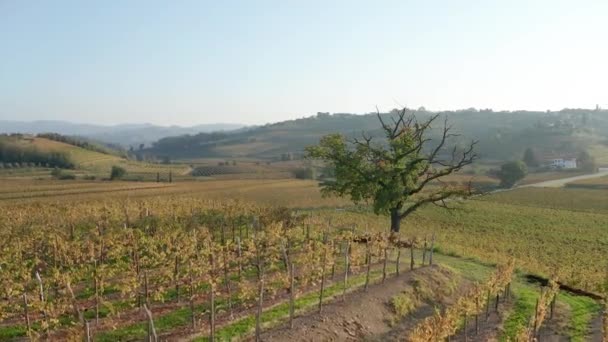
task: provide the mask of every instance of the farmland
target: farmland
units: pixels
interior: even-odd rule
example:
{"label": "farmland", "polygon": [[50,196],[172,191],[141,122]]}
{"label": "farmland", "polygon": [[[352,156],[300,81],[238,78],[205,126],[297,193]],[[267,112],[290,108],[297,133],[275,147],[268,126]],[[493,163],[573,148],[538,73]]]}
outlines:
{"label": "farmland", "polygon": [[[387,219],[372,214],[366,206],[355,206],[343,198],[322,198],[315,181],[287,179],[184,181],[168,183],[36,180],[23,178],[0,183],[0,207],[4,214],[1,222],[4,241],[12,241],[2,247],[3,268],[13,267],[18,278],[3,278],[9,301],[3,303],[3,312],[21,312],[16,316],[7,315],[0,325],[0,336],[22,336],[28,332],[23,322],[19,293],[27,289],[32,323],[29,333],[54,339],[82,336],[83,329],[66,286],[68,280],[94,339],[103,341],[140,339],[146,335],[146,318],[139,307],[145,303],[147,280],[148,302],[159,334],[167,338],[207,337],[209,333],[209,283],[216,278],[217,337],[250,336],[255,329],[256,269],[253,255],[244,253],[257,221],[282,222],[276,227],[292,225],[293,249],[298,293],[295,305],[300,315],[308,315],[318,296],[324,233],[336,248],[326,260],[328,306],[341,298],[345,234],[363,235],[385,233],[389,223]],[[481,281],[488,278],[495,264],[503,264],[514,257],[518,270],[514,285],[514,303],[505,306],[501,321],[509,327],[503,334],[514,336],[521,331],[532,314],[538,291],[522,277],[527,273],[556,278],[567,285],[601,294],[608,267],[605,248],[608,210],[602,190],[522,188],[484,196],[455,205],[455,210],[427,207],[411,216],[402,226],[401,239],[414,242],[416,269],[422,262],[422,248],[435,236],[435,262],[456,270],[466,279]],[[267,294],[261,319],[266,327],[282,323],[288,314],[288,273],[281,250],[283,238],[267,236],[278,249],[270,256]],[[599,306],[592,300],[564,296],[558,300],[571,329],[560,332],[580,340],[593,332],[587,327],[596,319]],[[379,236],[370,275],[373,284],[382,280],[383,246],[388,246],[389,274],[394,275],[396,252],[401,249],[403,270],[409,269],[408,251],[388,244]],[[348,281],[348,294],[365,284],[365,246],[353,245],[350,254],[351,275]],[[190,280],[187,259],[207,265],[209,253],[226,256],[228,261],[216,260],[217,270],[212,273],[208,268],[192,269],[198,276]],[[36,299],[37,281],[24,272],[36,264],[43,280],[47,303]],[[201,256],[190,255],[193,242],[190,234],[198,234]],[[292,209],[288,217],[272,210],[279,205]],[[243,260],[238,258],[236,236],[242,243]],[[12,264],[12,255],[22,255],[23,263]],[[179,249],[180,257],[176,276],[175,255]],[[46,310],[48,322],[39,317],[40,310]],[[190,282],[196,284],[191,301]],[[95,279],[95,261],[101,272]],[[231,308],[237,320],[229,319]],[[227,267],[228,277],[226,281],[223,265]],[[134,247],[140,252],[135,260]],[[239,259],[243,268],[239,277]],[[197,328],[191,328],[193,316]],[[95,296],[95,281],[99,284]]]}
{"label": "farmland", "polygon": [[[367,289],[371,297],[383,296],[383,304],[375,308],[387,319],[362,323],[374,325],[374,337],[408,336],[411,341],[459,336],[463,315],[480,316],[482,306],[497,305],[481,327],[483,335],[502,339],[548,333],[579,340],[598,335],[599,303],[590,297],[561,294],[557,300],[559,321],[536,322],[534,304],[537,299],[543,304],[535,311],[546,311],[552,298],[530,283],[527,274],[557,280],[562,284],[596,296],[605,290],[608,266],[606,255],[608,211],[601,178],[593,179],[593,188],[542,188],[526,187],[451,202],[452,211],[428,205],[406,219],[399,234],[388,239],[389,219],[374,214],[366,203],[356,205],[344,198],[320,196],[318,181],[294,179],[295,172],[311,165],[303,161],[291,160],[273,162],[250,159],[194,159],[165,164],[136,161],[42,138],[21,141],[42,151],[66,153],[74,163],[75,180],[62,180],[51,177],[52,168],[28,165],[0,169],[0,239],[0,261],[4,291],[0,303],[0,339],[47,338],[52,340],[89,339],[97,341],[140,340],[153,333],[170,340],[239,339],[262,333],[269,340],[297,339],[298,328],[285,333],[278,330],[294,310],[303,326],[317,326],[318,318],[314,313],[319,301],[341,316],[339,302],[354,312],[370,310],[373,300],[351,301]],[[475,172],[491,165],[476,165],[462,174],[448,176],[443,181],[453,186],[468,184],[479,190],[496,188],[498,179]],[[522,184],[573,176],[577,173],[552,171],[529,174]],[[107,180],[111,166],[124,167],[128,176],[120,180]],[[432,315],[434,305],[445,309],[444,314]],[[321,339],[328,338],[319,328],[313,328]],[[529,328],[533,321],[542,327],[542,331]],[[373,333],[348,331],[362,337]],[[343,323],[327,320],[328,327]],[[466,327],[467,335],[478,328]]]}

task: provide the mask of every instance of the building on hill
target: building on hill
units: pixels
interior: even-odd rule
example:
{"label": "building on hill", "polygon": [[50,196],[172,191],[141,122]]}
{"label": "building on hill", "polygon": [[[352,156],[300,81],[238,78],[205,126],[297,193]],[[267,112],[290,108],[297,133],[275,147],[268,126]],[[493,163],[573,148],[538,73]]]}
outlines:
{"label": "building on hill", "polygon": [[551,168],[558,169],[575,169],[578,167],[577,162],[577,158],[573,156],[567,155],[546,155],[543,159],[545,165]]}

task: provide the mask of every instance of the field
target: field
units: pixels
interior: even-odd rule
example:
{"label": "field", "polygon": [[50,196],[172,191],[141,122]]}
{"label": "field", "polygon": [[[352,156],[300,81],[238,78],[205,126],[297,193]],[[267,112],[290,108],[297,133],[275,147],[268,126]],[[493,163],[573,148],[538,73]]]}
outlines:
{"label": "field", "polygon": [[[255,328],[256,268],[253,245],[248,245],[257,220],[293,225],[293,253],[297,271],[297,313],[307,316],[318,295],[322,239],[324,232],[339,247],[331,252],[335,268],[328,260],[326,272],[344,273],[343,253],[347,234],[365,235],[387,232],[388,220],[373,214],[364,206],[354,206],[344,199],[321,197],[316,182],[290,179],[187,181],[168,183],[36,180],[23,178],[0,183],[0,210],[3,241],[12,241],[1,248],[3,269],[13,267],[16,278],[3,278],[6,299],[18,295],[25,285],[31,306],[32,334],[59,339],[82,334],[65,282],[71,282],[78,307],[85,308],[84,314],[95,340],[107,341],[140,339],[146,336],[146,319],[139,307],[145,302],[146,290],[158,333],[168,339],[206,337],[209,332],[209,277],[216,277],[219,285],[216,301],[217,337],[249,336]],[[414,214],[402,225],[401,240],[414,241],[416,265],[420,264],[423,247],[435,236],[436,262],[453,269],[470,283],[488,278],[494,264],[503,264],[513,257],[519,271],[514,283],[515,302],[505,305],[503,314],[493,324],[504,325],[504,331],[495,336],[514,336],[526,326],[539,293],[523,276],[529,273],[557,279],[570,286],[600,294],[606,281],[608,233],[608,209],[603,190],[523,188],[480,197],[455,205],[457,209],[450,211],[428,207]],[[281,323],[288,313],[288,268],[284,267],[280,235],[264,235],[277,249],[269,257],[268,292],[261,318],[267,328]],[[590,327],[598,318],[599,305],[593,300],[562,294],[558,300],[560,311],[569,328],[559,333],[582,341],[594,332]],[[189,256],[190,234],[195,226],[202,241],[215,241],[200,248],[227,252],[229,263],[215,260],[220,270],[198,269],[193,300],[189,301],[188,259],[195,260],[204,256]],[[365,246],[353,245],[351,252],[352,272],[347,292],[354,291],[365,283]],[[20,315],[8,314],[0,324],[0,337],[23,336],[27,330]],[[25,274],[35,260],[44,281],[48,302],[36,301],[36,280]],[[380,238],[370,278],[378,282],[382,276],[382,246],[392,246]],[[343,285],[332,276],[325,289],[329,306],[341,295]],[[22,312],[22,306],[17,298],[3,303],[3,312]],[[267,210],[265,205],[289,207],[294,211],[288,216]],[[397,247],[389,247],[390,270],[394,270]],[[237,258],[236,236],[243,242],[243,259]],[[92,260],[96,260],[105,273],[95,278]],[[23,255],[23,264],[6,263],[15,255]],[[175,275],[175,254],[178,249],[180,256],[177,279]],[[46,321],[39,316],[40,309],[54,319]],[[404,271],[410,266],[405,256],[401,261]],[[194,331],[190,327],[192,317],[196,317],[197,327]],[[229,305],[239,319],[231,321]],[[138,258],[134,259],[134,246],[140,246]],[[102,284],[95,295],[95,280]],[[178,303],[176,291],[181,291],[182,300]],[[243,262],[243,274],[239,272],[239,260]],[[227,265],[227,279],[221,265]]]}
{"label": "field", "polygon": [[581,180],[567,184],[567,187],[572,188],[596,189],[608,189],[608,178],[606,175],[605,177],[595,178],[591,179]]}

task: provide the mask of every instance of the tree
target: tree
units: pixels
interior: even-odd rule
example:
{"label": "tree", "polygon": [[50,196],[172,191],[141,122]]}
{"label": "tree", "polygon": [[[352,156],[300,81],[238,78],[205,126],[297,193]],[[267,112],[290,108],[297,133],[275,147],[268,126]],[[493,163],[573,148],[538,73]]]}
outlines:
{"label": "tree", "polygon": [[[440,115],[434,115],[421,122],[406,108],[394,114],[389,116],[392,122],[387,124],[378,112],[377,117],[381,124],[383,136],[381,144],[363,132],[361,139],[348,139],[340,134],[333,134],[323,137],[318,145],[307,147],[306,157],[323,161],[334,170],[334,177],[324,180],[321,184],[323,194],[336,194],[340,196],[349,196],[354,203],[365,202],[372,203],[375,214],[391,215],[391,232],[399,232],[401,221],[416,210],[427,204],[434,204],[448,209],[447,199],[451,197],[468,197],[471,193],[471,186],[456,186],[441,182],[441,178],[460,170],[465,166],[470,164],[478,157],[474,151],[476,141],[471,142],[465,150],[459,153],[454,149],[446,150],[446,144],[458,134],[452,134],[452,126],[447,125],[447,116],[436,143],[429,137],[432,125]],[[426,187],[431,184],[436,186]]]}
{"label": "tree", "polygon": [[498,176],[501,182],[500,185],[501,187],[510,188],[514,186],[517,182],[524,178],[527,174],[527,169],[526,164],[521,161],[512,161],[503,164],[500,171],[498,172]]}
{"label": "tree", "polygon": [[536,152],[531,148],[527,148],[524,153],[523,160],[525,164],[529,167],[537,167],[540,165],[540,161],[538,156]]}
{"label": "tree", "polygon": [[595,160],[595,158],[590,155],[587,151],[583,150],[577,155],[577,159],[578,167],[582,170],[586,172],[590,172],[593,173],[597,171],[597,166]]}
{"label": "tree", "polygon": [[113,180],[122,178],[126,173],[126,170],[123,168],[119,166],[112,166],[111,170],[110,179]]}

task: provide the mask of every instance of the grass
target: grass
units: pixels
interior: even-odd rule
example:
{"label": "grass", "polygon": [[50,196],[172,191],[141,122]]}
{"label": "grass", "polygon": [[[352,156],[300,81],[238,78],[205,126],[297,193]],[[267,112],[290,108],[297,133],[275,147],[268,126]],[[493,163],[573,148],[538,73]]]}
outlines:
{"label": "grass", "polygon": [[[510,311],[504,324],[504,332],[500,339],[504,341],[513,340],[519,331],[527,326],[534,315],[536,301],[540,294],[538,288],[525,283],[520,280],[514,283],[513,289],[516,300],[515,304],[511,312]],[[571,341],[583,341],[587,340],[591,322],[594,317],[600,312],[601,308],[600,304],[594,300],[588,297],[562,292],[558,294],[557,301],[565,304],[570,308],[569,327],[568,336]]]}
{"label": "grass", "polygon": [[534,314],[536,303],[539,293],[530,286],[522,284],[521,282],[516,282],[511,285],[516,299],[513,309],[508,314],[503,326],[504,331],[501,337],[501,341],[509,341],[515,340],[517,333],[522,329],[528,326],[530,319]]}
{"label": "grass", "polygon": [[27,329],[25,325],[10,325],[12,326],[8,326],[0,327],[0,340],[8,340],[15,339],[17,338],[26,336],[27,332]]}
{"label": "grass", "polygon": [[567,293],[560,293],[558,296],[558,301],[564,302],[569,306],[571,311],[569,335],[572,341],[585,341],[589,330],[590,323],[594,316],[600,313],[601,309],[601,305],[596,301],[588,297],[574,295]]}

